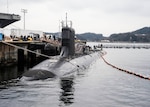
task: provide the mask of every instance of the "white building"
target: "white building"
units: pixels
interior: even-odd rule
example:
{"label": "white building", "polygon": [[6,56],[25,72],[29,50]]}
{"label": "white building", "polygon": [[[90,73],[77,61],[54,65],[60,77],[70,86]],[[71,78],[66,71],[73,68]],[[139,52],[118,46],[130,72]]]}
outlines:
{"label": "white building", "polygon": [[10,35],[13,36],[17,37],[24,36],[32,36],[33,34],[37,34],[41,37],[43,37],[43,32],[42,31],[30,30],[16,29],[4,29],[0,28],[0,33],[2,33],[6,36],[10,37]]}

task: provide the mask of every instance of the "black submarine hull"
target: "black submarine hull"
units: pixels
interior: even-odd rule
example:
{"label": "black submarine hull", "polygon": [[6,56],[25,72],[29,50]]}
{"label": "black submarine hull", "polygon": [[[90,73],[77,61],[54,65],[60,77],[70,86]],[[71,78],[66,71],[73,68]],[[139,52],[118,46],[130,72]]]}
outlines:
{"label": "black submarine hull", "polygon": [[[62,26],[62,34],[61,32],[62,38],[62,43],[61,41],[62,47],[60,55],[60,58],[56,59],[49,59],[42,62],[34,67],[28,71],[24,73],[22,78],[35,79],[44,79],[56,77],[63,77],[74,74],[76,71],[83,70],[89,67],[91,63],[97,59],[98,59],[100,52],[96,52],[90,51],[90,49],[86,47],[86,44],[79,40],[75,40],[75,32],[73,28],[72,27],[72,23],[70,27],[68,25],[66,19],[66,26]],[[69,59],[70,57],[74,57],[78,52],[78,55],[82,55],[82,56],[77,58]],[[84,55],[82,54],[86,54],[84,53],[89,54],[88,55]],[[90,54],[87,53],[92,53]]]}
{"label": "black submarine hull", "polygon": [[92,63],[94,61],[100,56],[100,52],[94,52],[94,53],[87,55],[86,55],[76,58],[70,60],[66,58],[54,59],[48,59],[40,63],[29,70],[23,74],[22,79],[32,79],[30,80],[44,79],[56,77],[63,77],[67,76],[71,74],[73,74],[77,71],[83,70],[89,67]]}

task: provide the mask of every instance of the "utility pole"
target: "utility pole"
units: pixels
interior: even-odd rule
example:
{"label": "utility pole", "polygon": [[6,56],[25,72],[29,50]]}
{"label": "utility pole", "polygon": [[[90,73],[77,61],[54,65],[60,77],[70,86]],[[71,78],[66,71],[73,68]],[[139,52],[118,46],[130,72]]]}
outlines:
{"label": "utility pole", "polygon": [[9,7],[8,0],[7,1],[7,13],[9,13]]}
{"label": "utility pole", "polygon": [[21,13],[22,11],[24,15],[24,31],[25,29],[25,14],[27,13],[27,9],[21,9]]}

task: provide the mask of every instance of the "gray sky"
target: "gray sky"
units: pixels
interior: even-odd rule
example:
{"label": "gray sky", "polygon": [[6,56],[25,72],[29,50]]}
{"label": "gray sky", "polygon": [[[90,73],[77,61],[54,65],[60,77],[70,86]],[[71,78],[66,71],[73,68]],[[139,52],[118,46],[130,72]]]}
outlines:
{"label": "gray sky", "polygon": [[73,28],[75,29],[76,33],[83,33],[88,32],[101,33],[105,36],[108,36],[113,33],[118,33],[132,31],[146,26],[150,27],[150,0],[0,0],[0,12],[7,13],[7,12],[11,13],[18,14],[22,17],[21,21],[15,23],[7,28],[15,28],[14,25],[15,27],[23,29],[23,14],[20,9],[27,9],[26,18],[26,29],[33,30],[39,30],[47,32],[58,32],[59,30],[59,21],[64,20],[65,20],[65,15],[67,11],[68,15],[68,20],[74,21],[73,22]]}

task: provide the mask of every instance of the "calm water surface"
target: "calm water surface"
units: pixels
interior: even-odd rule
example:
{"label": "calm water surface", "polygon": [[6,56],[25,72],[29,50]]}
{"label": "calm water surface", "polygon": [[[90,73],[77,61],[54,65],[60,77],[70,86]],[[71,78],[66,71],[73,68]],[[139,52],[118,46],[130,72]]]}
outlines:
{"label": "calm water surface", "polygon": [[[9,83],[0,85],[1,89],[0,90],[0,107],[62,107],[66,106],[71,107],[150,107],[150,81],[139,78],[134,76],[117,70],[105,64],[101,58],[99,58],[85,71],[80,71],[74,76],[63,78],[51,78],[46,80],[30,81],[22,81],[18,79],[11,80]],[[122,68],[134,71],[146,76],[150,77],[150,64],[149,66],[150,61],[149,57],[150,53],[150,49],[103,49],[108,53],[103,57],[111,63]]]}

